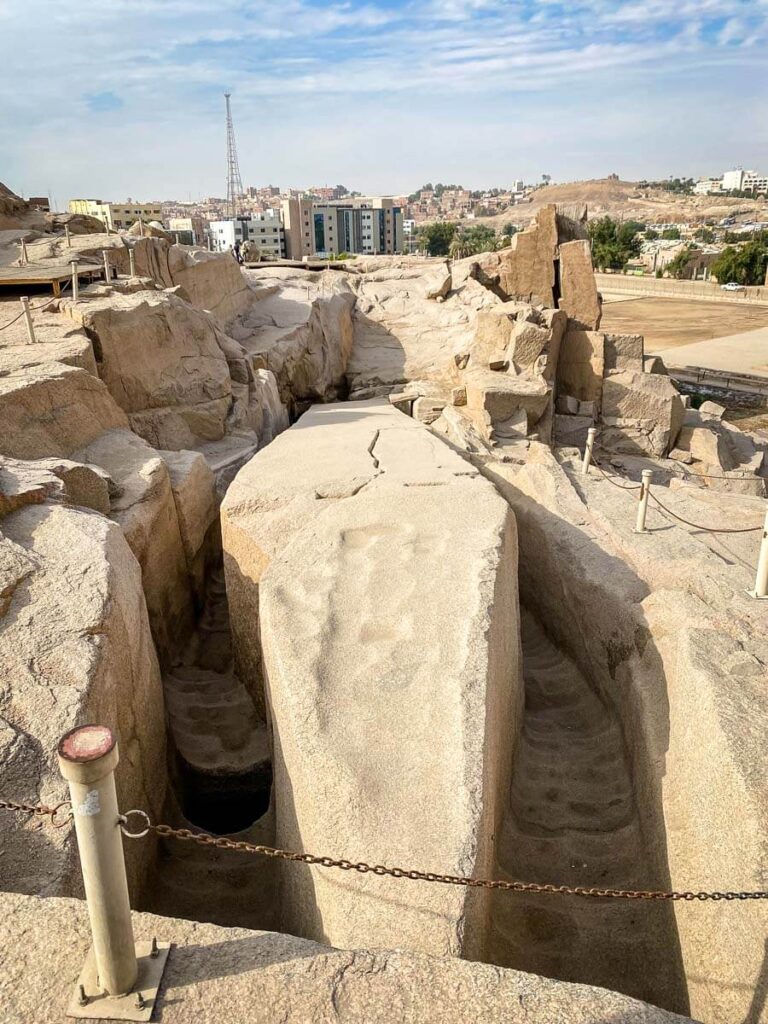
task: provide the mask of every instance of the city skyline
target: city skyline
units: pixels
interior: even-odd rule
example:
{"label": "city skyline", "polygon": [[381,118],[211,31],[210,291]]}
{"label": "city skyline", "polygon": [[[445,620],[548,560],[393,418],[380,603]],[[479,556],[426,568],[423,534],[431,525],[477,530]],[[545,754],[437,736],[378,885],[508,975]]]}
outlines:
{"label": "city skyline", "polygon": [[[223,91],[230,91],[244,182],[344,182],[367,194],[400,194],[439,176],[479,190],[520,177],[535,183],[544,172],[561,181],[617,174],[626,179],[711,175],[735,164],[768,166],[768,89],[762,67],[768,34],[768,0],[646,0],[596,0],[565,5],[556,0],[387,0],[329,3],[289,0],[279,6],[260,0],[184,0],[96,3],[54,9],[40,0],[7,0],[0,11],[0,62],[9,85],[0,119],[2,177],[12,187],[27,194],[52,194],[60,205],[73,196],[195,199],[225,192],[226,159]],[[47,75],[35,75],[34,65],[47,62]]]}

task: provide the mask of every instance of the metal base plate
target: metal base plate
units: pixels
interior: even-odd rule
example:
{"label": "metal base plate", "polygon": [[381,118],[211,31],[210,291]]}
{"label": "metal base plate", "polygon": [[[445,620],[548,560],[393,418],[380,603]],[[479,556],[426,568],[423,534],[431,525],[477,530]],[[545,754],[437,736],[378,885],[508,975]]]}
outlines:
{"label": "metal base plate", "polygon": [[[96,965],[93,947],[89,952],[67,1008],[67,1016],[82,1019],[99,1019],[149,1022],[156,1004],[158,991],[170,949],[170,943],[158,941],[156,957],[150,956],[151,942],[143,941],[135,944],[138,967],[138,978],[131,992],[122,996],[111,996],[98,993]],[[79,1005],[80,985],[84,988],[87,999],[86,1005]],[[142,1009],[137,1006],[137,997],[140,992],[144,1004]]]}
{"label": "metal base plate", "polygon": [[768,600],[768,595],[762,596],[757,594],[756,590],[749,590],[745,592],[754,599],[759,600]]}

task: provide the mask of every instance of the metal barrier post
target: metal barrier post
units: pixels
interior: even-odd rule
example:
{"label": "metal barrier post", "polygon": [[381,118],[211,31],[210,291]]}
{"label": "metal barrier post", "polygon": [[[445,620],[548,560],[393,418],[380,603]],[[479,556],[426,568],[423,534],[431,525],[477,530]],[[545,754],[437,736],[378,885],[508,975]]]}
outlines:
{"label": "metal barrier post", "polygon": [[74,729],[64,736],[58,745],[59,767],[69,786],[84,885],[88,906],[96,964],[101,987],[110,995],[121,995],[130,991],[138,976],[125,865],[114,776],[114,771],[119,759],[116,739],[108,727],[90,725]]}
{"label": "metal barrier post", "polygon": [[213,251],[212,238],[209,234],[207,237],[207,247],[209,251]]}
{"label": "metal barrier post", "polygon": [[129,248],[128,252],[129,260],[129,274],[131,278],[136,277],[135,253],[133,248]]}
{"label": "metal barrier post", "polygon": [[109,249],[103,249],[102,251],[104,268],[105,280],[107,283],[110,281],[111,275],[109,259]]}
{"label": "metal barrier post", "polygon": [[71,249],[71,243],[70,230],[68,224],[65,224],[64,227],[66,242],[67,247]]}
{"label": "metal barrier post", "polygon": [[636,520],[635,533],[643,534],[648,532],[645,527],[646,517],[652,474],[652,470],[643,470],[637,515]]}
{"label": "metal barrier post", "polygon": [[74,302],[79,301],[79,282],[78,273],[79,261],[76,259],[70,261],[72,268],[72,297]]}
{"label": "metal barrier post", "polygon": [[21,252],[20,265],[24,266],[28,264],[28,255],[27,251],[26,242],[23,238],[20,241]]}
{"label": "metal barrier post", "polygon": [[77,984],[68,1011],[69,1016],[115,1019],[149,1020],[167,955],[165,943],[161,962],[157,942],[135,946],[114,775],[119,758],[116,738],[108,726],[86,725],[70,730],[58,744],[59,769],[68,783],[93,941],[93,945]]}
{"label": "metal barrier post", "polygon": [[596,428],[589,428],[587,432],[587,440],[584,453],[582,467],[582,475],[586,476],[588,473],[591,461],[595,440],[596,432]]}
{"label": "metal barrier post", "polygon": [[768,509],[765,515],[754,591],[750,592],[752,596],[758,599],[764,599],[768,598]]}
{"label": "metal barrier post", "polygon": [[31,314],[28,297],[21,297],[20,300],[24,313],[28,336],[28,341],[30,344],[34,344],[36,339],[35,338],[34,328]]}

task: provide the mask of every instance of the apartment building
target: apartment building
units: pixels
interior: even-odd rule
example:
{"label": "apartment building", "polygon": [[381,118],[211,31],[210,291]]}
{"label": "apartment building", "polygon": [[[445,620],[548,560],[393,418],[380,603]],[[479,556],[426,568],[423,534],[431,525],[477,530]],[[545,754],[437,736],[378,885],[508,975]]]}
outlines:
{"label": "apartment building", "polygon": [[697,195],[706,195],[718,193],[722,190],[722,179],[710,178],[704,178],[698,180],[694,186],[693,193]]}
{"label": "apartment building", "polygon": [[233,248],[236,242],[242,243],[249,241],[257,247],[262,256],[270,258],[280,258],[286,255],[286,237],[278,210],[273,209],[260,213],[253,213],[233,219],[212,221],[209,226],[214,251],[226,252]]}
{"label": "apartment building", "polygon": [[768,176],[753,170],[745,170],[741,168],[736,168],[725,172],[720,179],[712,178],[702,178],[697,181],[693,189],[694,194],[716,194],[722,192],[736,191],[751,192],[758,194],[768,194]]}
{"label": "apartment building", "polygon": [[206,222],[201,216],[193,216],[184,217],[172,217],[167,219],[168,231],[173,235],[178,235],[181,244],[200,245],[206,244]]}
{"label": "apartment building", "polygon": [[142,204],[129,199],[122,203],[105,202],[101,200],[73,199],[68,202],[68,210],[73,213],[82,214],[98,218],[110,229],[115,231],[126,230],[139,220],[145,222],[156,221],[162,224],[162,206],[160,202]]}
{"label": "apartment building", "polygon": [[282,207],[287,258],[297,259],[317,255],[333,255],[343,252],[367,254],[397,253],[403,250],[403,211],[391,197],[350,197],[335,202],[320,202],[308,199],[283,199]]}

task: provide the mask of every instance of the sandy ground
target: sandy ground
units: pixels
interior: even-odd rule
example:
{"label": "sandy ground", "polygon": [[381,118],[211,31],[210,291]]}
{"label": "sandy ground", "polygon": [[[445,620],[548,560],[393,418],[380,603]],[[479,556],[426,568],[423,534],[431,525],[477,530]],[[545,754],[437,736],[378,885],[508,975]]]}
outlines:
{"label": "sandy ground", "polygon": [[705,340],[688,345],[679,345],[664,349],[657,350],[667,366],[685,366],[704,367],[729,372],[751,374],[768,377],[768,326],[745,332]]}
{"label": "sandy ground", "polygon": [[[675,347],[744,333],[768,326],[768,307],[711,303],[651,297],[609,301],[604,304],[601,330],[618,333],[637,333],[645,335],[645,353],[656,353]],[[692,361],[686,357],[685,363],[692,366]]]}

